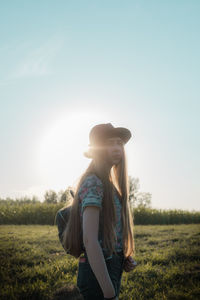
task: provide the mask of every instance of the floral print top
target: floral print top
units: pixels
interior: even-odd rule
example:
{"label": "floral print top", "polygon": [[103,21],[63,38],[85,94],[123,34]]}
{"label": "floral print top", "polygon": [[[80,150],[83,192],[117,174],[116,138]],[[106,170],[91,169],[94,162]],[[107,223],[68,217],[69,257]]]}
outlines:
{"label": "floral print top", "polygon": [[[87,176],[80,186],[78,194],[79,198],[79,207],[80,211],[81,223],[82,225],[82,221],[83,211],[86,206],[96,206],[100,208],[100,210],[102,210],[103,188],[103,184],[99,177],[98,177],[94,174],[92,174]],[[116,209],[117,220],[116,225],[116,229],[115,227],[117,238],[117,242],[115,246],[115,250],[118,251],[122,251],[123,247],[122,242],[122,230],[121,209],[121,203],[116,189],[114,189],[114,201]],[[99,242],[102,248],[102,249],[107,250],[105,249],[104,249],[102,243],[102,239],[99,239]]]}

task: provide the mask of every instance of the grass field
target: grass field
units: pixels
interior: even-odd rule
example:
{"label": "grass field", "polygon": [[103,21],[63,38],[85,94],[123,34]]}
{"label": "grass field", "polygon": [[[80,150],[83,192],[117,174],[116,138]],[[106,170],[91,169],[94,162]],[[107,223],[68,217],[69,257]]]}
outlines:
{"label": "grass field", "polygon": [[[135,233],[136,255],[134,258],[138,264],[134,271],[129,273],[123,272],[121,290],[119,300],[153,299],[157,300],[166,299],[178,299],[182,300],[187,299],[200,299],[200,224],[193,224],[191,225],[135,225]],[[0,299],[21,299],[48,299],[57,288],[67,284],[76,284],[78,261],[70,256],[66,255],[58,239],[56,226],[42,225],[0,225],[0,259],[1,263],[0,274]]]}

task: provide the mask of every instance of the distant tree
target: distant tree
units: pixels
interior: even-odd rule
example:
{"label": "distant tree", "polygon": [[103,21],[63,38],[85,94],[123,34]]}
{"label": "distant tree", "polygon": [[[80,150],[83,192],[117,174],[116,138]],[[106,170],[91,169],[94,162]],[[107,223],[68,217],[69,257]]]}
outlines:
{"label": "distant tree", "polygon": [[38,203],[41,202],[38,198],[37,196],[33,195],[31,200],[33,204],[34,203]]}
{"label": "distant tree", "polygon": [[61,189],[58,193],[58,202],[61,203],[65,203],[66,201],[66,192],[62,190]]}
{"label": "distant tree", "polygon": [[31,203],[31,199],[27,196],[21,196],[23,197],[15,198],[15,203],[21,204],[30,203]]}
{"label": "distant tree", "polygon": [[129,199],[131,207],[131,208],[138,207],[145,207],[143,208],[151,207],[151,194],[147,192],[139,192],[140,186],[139,182],[139,178],[134,178],[130,176],[129,177]]}
{"label": "distant tree", "polygon": [[134,178],[130,176],[128,176],[129,178],[129,200],[131,205],[134,206],[135,206],[135,205],[137,201],[137,194],[139,190],[140,186],[139,182],[139,178]]}
{"label": "distant tree", "polygon": [[61,203],[66,204],[67,202],[67,190],[63,191],[63,190],[59,192],[59,198],[58,202]]}
{"label": "distant tree", "polygon": [[44,197],[44,203],[48,203],[49,204],[51,203],[56,204],[58,199],[58,197],[55,191],[51,190],[47,191],[46,190]]}
{"label": "distant tree", "polygon": [[66,192],[67,191],[63,192],[60,198],[59,202],[61,203],[65,203],[66,205],[67,199]]}
{"label": "distant tree", "polygon": [[141,207],[148,208],[146,207],[150,208],[151,206],[151,199],[152,195],[150,193],[146,192],[139,192],[137,195],[137,207]]}
{"label": "distant tree", "polygon": [[71,194],[70,190],[74,191],[73,187],[69,186],[68,187],[64,192],[62,191],[60,191],[59,203],[60,202],[67,204],[71,201],[73,200],[73,198]]}

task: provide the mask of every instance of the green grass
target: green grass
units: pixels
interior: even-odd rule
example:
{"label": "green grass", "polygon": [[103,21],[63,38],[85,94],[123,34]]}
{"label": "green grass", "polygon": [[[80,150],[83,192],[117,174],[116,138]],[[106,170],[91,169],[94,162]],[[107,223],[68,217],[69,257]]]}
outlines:
{"label": "green grass", "polygon": [[[181,300],[200,299],[200,254],[199,250],[200,242],[200,225],[196,224],[189,225],[135,225],[135,233],[136,255],[134,258],[138,264],[134,271],[129,273],[123,272],[121,290],[119,300],[153,299],[157,300],[166,299],[179,299]],[[57,234],[57,227],[48,225],[0,225],[0,259],[1,263],[0,274],[0,299],[38,299],[49,299],[55,289],[63,285],[70,284],[76,284],[78,261],[65,253],[59,242]]]}

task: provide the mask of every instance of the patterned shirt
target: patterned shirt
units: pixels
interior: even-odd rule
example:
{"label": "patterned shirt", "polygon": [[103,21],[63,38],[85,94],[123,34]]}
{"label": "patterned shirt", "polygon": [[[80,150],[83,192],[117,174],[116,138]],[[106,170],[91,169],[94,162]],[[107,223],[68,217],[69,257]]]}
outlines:
{"label": "patterned shirt", "polygon": [[[79,207],[80,211],[81,223],[82,225],[82,221],[83,211],[86,206],[96,206],[100,208],[100,211],[102,211],[103,188],[103,185],[101,180],[94,174],[90,175],[88,175],[82,183],[79,190],[78,194],[79,198]],[[115,229],[117,237],[117,242],[115,245],[115,250],[120,252],[123,248],[122,241],[122,231],[121,210],[121,203],[116,189],[114,189],[114,201],[116,209],[117,220]],[[102,239],[99,239],[99,242],[102,248],[102,249],[106,250],[107,249],[103,248],[103,244]]]}

